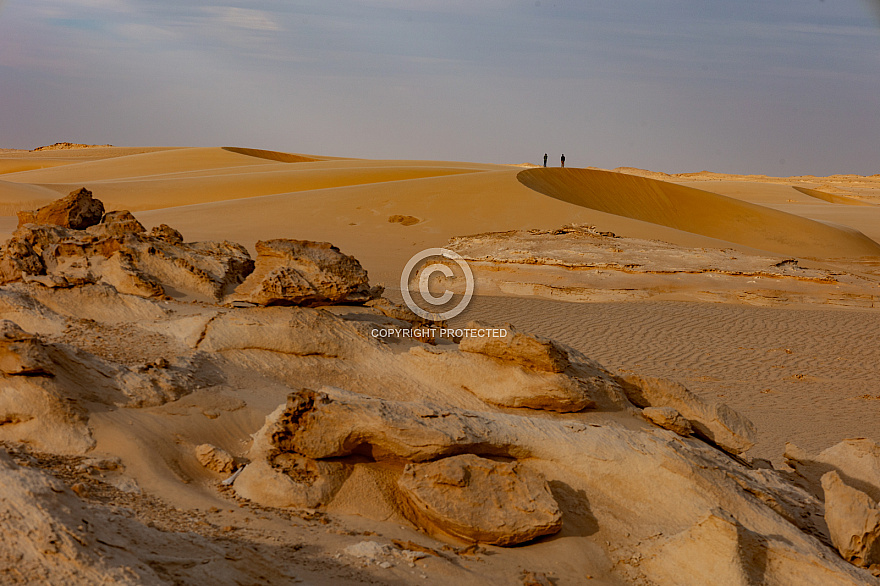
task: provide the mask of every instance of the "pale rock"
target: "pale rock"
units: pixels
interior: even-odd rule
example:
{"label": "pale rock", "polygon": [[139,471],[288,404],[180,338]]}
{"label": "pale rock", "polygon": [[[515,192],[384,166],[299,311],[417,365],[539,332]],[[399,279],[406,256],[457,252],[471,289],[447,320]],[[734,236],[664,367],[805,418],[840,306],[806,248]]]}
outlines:
{"label": "pale rock", "polygon": [[365,346],[378,346],[378,342],[364,335],[344,320],[328,312],[291,307],[256,307],[235,309],[219,315],[209,322],[198,348],[203,351],[218,352],[233,350],[263,350],[300,356],[320,356],[330,358],[352,357],[363,352]]}
{"label": "pale rock", "polygon": [[632,403],[640,407],[672,407],[691,423],[694,433],[714,443],[726,451],[735,454],[739,454],[751,448],[757,440],[757,430],[752,422],[723,403],[708,402],[703,400],[678,383],[669,380],[637,375],[628,375],[623,378],[623,388]]}
{"label": "pale rock", "polygon": [[145,232],[144,226],[127,210],[120,211],[106,212],[99,223],[86,228],[87,232],[97,237],[123,237],[128,233],[140,234]]}
{"label": "pale rock", "polygon": [[339,249],[329,243],[286,239],[278,239],[256,242],[256,248],[258,255],[254,271],[235,291],[226,301],[231,302],[249,302],[261,305],[290,305],[313,306],[354,303],[363,303],[378,296],[382,291],[370,288],[367,273],[355,258],[341,253]]}
{"label": "pale rock", "polygon": [[481,354],[502,360],[513,362],[532,369],[557,373],[563,372],[570,364],[567,351],[552,340],[535,335],[518,332],[510,323],[497,327],[478,322],[469,322],[465,328],[479,330],[484,332],[491,329],[504,329],[507,334],[503,337],[493,337],[488,335],[472,336],[463,337],[459,345],[461,351]]}
{"label": "pale rock", "polygon": [[825,496],[825,517],[832,541],[843,558],[860,567],[868,567],[874,564],[880,564],[880,508],[875,500],[863,492],[847,485],[834,470],[822,476],[821,481]]}
{"label": "pale rock", "polygon": [[210,444],[201,444],[195,448],[196,457],[200,464],[207,469],[214,472],[226,474],[232,473],[235,469],[235,459],[226,451]]}
{"label": "pale rock", "polygon": [[590,377],[580,378],[563,373],[540,371],[473,353],[457,352],[451,349],[429,348],[418,346],[412,348],[405,358],[413,367],[439,381],[465,389],[487,403],[501,407],[537,409],[561,412],[578,412],[596,405],[592,396],[603,392],[603,382],[599,372]]}
{"label": "pale rock", "polygon": [[704,586],[708,584],[731,586],[852,586],[872,583],[870,576],[830,571],[826,565],[777,535],[763,535],[747,529],[735,517],[723,510],[714,509],[687,529],[669,537],[662,537],[646,550],[639,563],[641,569],[655,584],[674,584],[678,586]]}
{"label": "pale rock", "polygon": [[448,534],[465,540],[507,546],[528,542],[538,537],[557,533],[562,527],[561,513],[543,476],[527,469],[518,463],[498,462],[470,454],[465,454],[441,459],[433,462],[408,464],[397,484],[408,501],[414,523],[426,530]]}
{"label": "pale rock", "polygon": [[642,410],[642,416],[650,422],[661,427],[672,431],[683,437],[687,437],[692,434],[693,429],[689,421],[685,418],[675,409],[671,407],[647,407]]}
{"label": "pale rock", "polygon": [[[426,462],[464,453],[528,461],[529,468],[541,470],[550,485],[562,487],[566,494],[584,494],[593,507],[600,507],[613,535],[624,535],[629,541],[654,542],[659,534],[671,535],[699,523],[706,514],[722,504],[747,539],[766,544],[765,553],[754,556],[764,584],[780,586],[794,584],[870,584],[870,575],[839,558],[825,545],[789,520],[806,512],[798,508],[797,499],[810,498],[773,471],[751,469],[709,445],[673,440],[666,435],[636,430],[617,424],[589,424],[547,417],[536,418],[488,411],[481,412],[417,402],[383,400],[325,386],[319,391],[303,390],[291,394],[260,433],[271,433],[271,440],[262,443],[276,451],[311,460],[356,467],[363,457],[392,466],[402,462]],[[719,576],[735,572],[740,560],[716,556]],[[688,539],[698,546],[683,556],[702,555],[698,540]],[[650,579],[650,572],[636,573]],[[338,459],[356,455],[354,460]]]}
{"label": "pale rock", "polygon": [[[39,582],[50,584],[120,584],[127,585],[163,583],[152,569],[127,548],[116,546],[118,539],[111,525],[98,521],[75,495],[68,490],[62,482],[37,471],[17,466],[4,451],[0,453],[0,516],[3,521],[4,530],[0,533],[0,577],[5,576],[14,584],[17,577],[40,577]],[[10,575],[5,572],[14,567],[16,571]]]}
{"label": "pale rock", "polygon": [[250,463],[243,468],[235,479],[233,485],[235,492],[240,496],[267,506],[280,507],[313,508],[328,504],[344,483],[350,472],[350,467],[338,462],[327,462],[306,458],[294,452],[280,450],[277,444],[277,436],[287,433],[282,420],[287,409],[282,405],[266,418],[266,423],[255,435],[248,457]]}
{"label": "pale rock", "polygon": [[6,375],[31,375],[52,376],[52,364],[43,344],[38,337],[24,331],[13,322],[5,319],[0,321],[0,372]]}

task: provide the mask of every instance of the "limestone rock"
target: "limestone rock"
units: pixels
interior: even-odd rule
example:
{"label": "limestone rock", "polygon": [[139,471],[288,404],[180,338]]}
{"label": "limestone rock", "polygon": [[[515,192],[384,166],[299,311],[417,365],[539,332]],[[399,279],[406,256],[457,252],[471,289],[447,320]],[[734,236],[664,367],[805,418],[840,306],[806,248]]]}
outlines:
{"label": "limestone rock", "polygon": [[342,253],[329,243],[284,239],[257,241],[256,248],[258,255],[254,271],[235,291],[228,301],[243,301],[263,305],[293,305],[314,306],[351,303],[363,303],[378,296],[380,292],[370,288],[367,273],[355,258]]}
{"label": "limestone rock", "polygon": [[643,417],[647,420],[663,428],[668,429],[684,437],[688,437],[694,431],[689,421],[685,418],[675,409],[671,407],[646,407],[642,412]]}
{"label": "limestone rock", "polygon": [[860,567],[868,567],[874,564],[880,564],[880,508],[876,501],[863,492],[846,485],[836,471],[825,473],[821,480],[825,495],[826,519],[832,540],[843,558]]}
{"label": "limestone rock", "polygon": [[150,233],[150,237],[166,241],[173,244],[179,244],[183,243],[183,237],[180,232],[166,224],[161,224],[158,226],[153,228]]}
{"label": "limestone rock", "polygon": [[[806,512],[798,507],[798,501],[811,498],[784,480],[776,471],[750,469],[711,446],[696,442],[670,441],[669,436],[638,431],[617,424],[597,424],[550,417],[537,418],[404,401],[383,400],[325,386],[319,391],[304,389],[291,395],[264,430],[273,454],[284,454],[326,464],[360,466],[365,459],[393,466],[402,462],[426,462],[463,454],[528,461],[528,467],[540,470],[554,488],[579,497],[565,497],[568,506],[584,497],[601,510],[609,531],[632,543],[658,543],[658,536],[681,534],[681,549],[670,542],[667,556],[660,550],[657,557],[672,560],[666,569],[638,570],[634,576],[660,584],[679,582],[659,578],[680,567],[685,572],[699,555],[716,560],[718,576],[738,575],[740,565],[755,584],[778,586],[793,584],[826,585],[830,584],[853,585],[870,583],[870,575],[832,554],[831,549],[790,521]],[[709,539],[707,551],[702,549],[705,540],[699,537],[701,520],[717,508],[723,502],[733,528],[717,547]],[[250,480],[253,500],[295,493],[289,490],[267,495],[260,492],[260,478],[273,478],[259,473]],[[731,557],[741,546],[749,549],[738,557]],[[273,470],[269,460],[264,458],[263,471]],[[288,474],[276,474],[291,486]],[[699,584],[699,573],[694,580],[682,584]],[[321,495],[331,499],[332,490]],[[734,532],[738,538],[728,544]],[[398,492],[391,489],[389,500]]]}
{"label": "limestone rock", "polygon": [[364,350],[363,344],[376,345],[374,341],[360,334],[349,323],[325,311],[316,311],[300,308],[272,307],[256,307],[236,310],[219,315],[208,324],[198,348],[205,351],[216,352],[245,349],[263,350],[301,356],[351,357]]}
{"label": "limestone rock", "polygon": [[[0,454],[0,516],[4,524],[4,531],[0,532],[0,577],[6,583],[26,583],[20,577],[28,577],[35,582],[58,584],[160,584],[159,577],[126,548],[110,545],[118,542],[115,532],[104,523],[98,522],[75,495],[66,488],[62,482],[34,470],[18,467],[5,452]],[[6,573],[14,567],[15,572]]]}
{"label": "limestone rock", "polygon": [[36,224],[52,224],[79,230],[85,229],[100,222],[104,212],[104,206],[102,202],[92,197],[92,192],[85,188],[81,188],[72,192],[64,198],[53,202],[35,211],[28,212],[24,211],[18,213],[19,227],[29,223]]}
{"label": "limestone rock", "polygon": [[427,320],[416,314],[404,305],[400,304],[396,304],[384,297],[380,297],[366,302],[365,305],[374,309],[387,317],[409,323],[415,327],[421,327],[429,324],[435,327],[445,327],[445,322],[440,323]]}
{"label": "limestone rock", "polygon": [[39,375],[52,376],[52,368],[51,359],[47,356],[44,346],[37,337],[32,334],[25,332],[14,323],[8,320],[0,320],[0,372],[7,375]]}
{"label": "limestone rock", "polygon": [[420,347],[411,348],[406,359],[417,369],[428,374],[436,379],[465,389],[487,403],[502,407],[538,409],[561,412],[578,412],[596,405],[592,395],[601,393],[602,380],[600,376],[578,378],[562,373],[535,370],[505,361],[501,361],[478,354]]}
{"label": "limestone rock", "polygon": [[[533,369],[551,372],[562,372],[570,365],[567,352],[552,340],[538,336],[519,332],[509,323],[502,327],[508,333],[505,337],[475,336],[462,338],[459,347],[461,351],[482,354],[503,360],[514,362]],[[477,322],[472,322],[465,326],[469,329],[483,330],[496,329],[491,326]]]}
{"label": "limestone rock", "polygon": [[87,227],[86,231],[93,235],[100,237],[110,237],[114,236],[119,237],[129,233],[140,234],[145,232],[143,225],[127,210],[113,211],[105,213],[100,222],[100,223]]}
{"label": "limestone rock", "polygon": [[401,490],[408,500],[413,513],[413,521],[423,528],[449,534],[466,540],[501,545],[515,545],[558,532],[562,525],[561,513],[544,477],[516,463],[497,462],[471,454],[464,454],[426,463],[408,465],[398,483]]}
{"label": "limestone rock", "polygon": [[734,454],[740,454],[753,446],[757,439],[757,430],[751,421],[722,403],[707,402],[701,399],[680,384],[669,380],[635,375],[629,375],[623,378],[623,388],[631,402],[640,407],[672,407],[690,422],[696,434],[716,444],[724,450]]}
{"label": "limestone rock", "polygon": [[233,487],[238,495],[267,506],[280,507],[315,508],[329,503],[340,488],[350,473],[349,466],[338,462],[327,462],[307,458],[295,452],[281,450],[275,441],[276,435],[285,433],[282,418],[286,407],[282,405],[266,418],[266,423],[255,435],[252,447],[248,454],[249,462],[234,481]]}
{"label": "limestone rock", "polygon": [[640,567],[652,583],[682,586],[703,586],[707,584],[721,584],[735,586],[821,586],[840,585],[853,586],[875,583],[866,572],[833,572],[817,558],[778,535],[761,534],[746,527],[727,511],[715,508],[682,532],[658,540],[642,554],[638,554]]}
{"label": "limestone rock", "polygon": [[200,464],[207,469],[217,473],[231,474],[235,469],[235,460],[230,454],[221,448],[208,444],[202,444],[196,447],[195,454]]}
{"label": "limestone rock", "polygon": [[156,237],[146,235],[143,227],[127,210],[106,213],[101,223],[79,230],[57,225],[28,223],[17,228],[0,255],[0,281],[7,282],[21,280],[40,283],[49,287],[72,287],[103,282],[118,287],[121,292],[142,296],[163,296],[169,290],[180,296],[186,296],[203,301],[217,301],[242,282],[253,269],[254,264],[245,247],[229,242],[199,242],[186,244],[164,232]]}

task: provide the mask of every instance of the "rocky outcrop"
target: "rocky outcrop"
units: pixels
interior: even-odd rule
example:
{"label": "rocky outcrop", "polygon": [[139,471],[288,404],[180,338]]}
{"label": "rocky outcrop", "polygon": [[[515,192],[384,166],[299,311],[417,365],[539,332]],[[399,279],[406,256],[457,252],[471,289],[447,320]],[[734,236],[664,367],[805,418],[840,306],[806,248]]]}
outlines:
{"label": "rocky outcrop", "polygon": [[485,402],[499,407],[522,408],[562,412],[576,412],[597,406],[593,395],[604,395],[604,381],[600,372],[582,373],[578,377],[563,373],[549,372],[523,367],[514,362],[497,360],[479,354],[457,352],[452,349],[418,347],[412,349],[406,359],[413,367],[440,380],[463,388]]}
{"label": "rocky outcrop", "polygon": [[704,401],[680,384],[669,380],[636,375],[628,375],[622,379],[624,390],[632,403],[639,407],[670,407],[676,410],[689,421],[696,434],[714,443],[726,451],[735,454],[739,454],[751,448],[757,439],[757,429],[749,420],[724,404]]}
{"label": "rocky outcrop", "polygon": [[83,454],[95,445],[88,423],[90,406],[143,407],[160,405],[192,392],[200,383],[197,373],[200,361],[198,356],[176,357],[173,362],[161,361],[132,368],[109,362],[91,354],[63,344],[49,344],[22,330],[6,319],[0,322],[4,337],[0,341],[0,363],[4,371],[0,377],[0,440],[25,441],[41,449],[66,454]]}
{"label": "rocky outcrop", "polygon": [[[467,504],[480,497],[483,502],[500,502],[523,488],[491,480],[496,458],[521,463],[544,474],[562,511],[588,499],[600,516],[599,525],[616,531],[618,564],[631,565],[633,580],[646,579],[658,583],[702,584],[718,575],[746,584],[866,584],[871,576],[831,554],[825,545],[804,531],[812,497],[788,483],[774,470],[751,470],[708,445],[688,439],[555,418],[536,418],[450,408],[420,402],[388,401],[326,387],[319,391],[303,390],[291,394],[258,434],[263,456],[247,466],[233,486],[240,495],[266,504],[307,501],[330,507],[345,490],[345,477],[354,477],[358,468],[376,462],[388,469],[406,462],[398,487],[385,496],[389,502],[398,502],[395,492],[418,486],[423,504],[405,504],[400,512],[429,532],[451,531],[464,518],[472,539],[489,539],[498,530],[489,507],[471,517]],[[466,479],[473,470],[484,467],[481,492],[478,498],[468,492]],[[414,513],[415,505],[428,512],[429,502],[449,513],[436,522]],[[315,467],[316,463],[349,469],[336,477]],[[298,465],[285,471],[277,463],[285,453]],[[537,505],[528,505],[536,513],[549,510]],[[581,508],[574,518],[585,514]]]}
{"label": "rocky outcrop", "polygon": [[[0,281],[7,283],[17,281],[34,282],[52,288],[72,287],[105,282],[123,293],[147,297],[158,297],[167,293],[207,301],[217,301],[246,277],[253,268],[253,262],[243,246],[227,242],[210,242],[184,243],[166,230],[150,236],[129,211],[117,211],[104,214],[100,221],[79,229],[61,225],[26,223],[19,227],[4,247],[0,259]],[[72,225],[85,225],[81,222]]]}
{"label": "rocky outcrop", "polygon": [[312,306],[340,304],[361,304],[379,296],[382,289],[371,289],[367,273],[355,258],[341,253],[339,249],[329,243],[284,239],[257,241],[256,248],[258,255],[254,272],[235,291],[227,301],[253,303],[259,305],[289,305]]}
{"label": "rocky outcrop", "polygon": [[281,406],[266,418],[266,424],[255,434],[253,443],[248,455],[250,462],[235,479],[234,488],[238,495],[267,506],[284,507],[315,508],[329,503],[350,474],[350,466],[339,462],[330,462],[308,458],[292,450],[283,450],[278,446],[276,438],[286,433],[285,406]]}
{"label": "rocky outcrop", "polygon": [[98,223],[104,214],[104,206],[102,202],[92,197],[92,192],[85,188],[81,188],[72,192],[66,197],[51,203],[35,211],[24,211],[18,212],[18,226],[21,227],[27,224],[50,224],[78,230],[82,230]]}
{"label": "rocky outcrop", "polygon": [[848,486],[834,470],[825,474],[821,480],[825,496],[825,517],[832,541],[843,558],[858,566],[866,568],[880,563],[880,507],[876,501],[863,492]]}
{"label": "rocky outcrop", "polygon": [[[459,345],[461,351],[481,354],[502,360],[513,362],[532,369],[556,373],[563,372],[570,364],[567,352],[554,341],[539,336],[518,332],[510,323],[498,328],[478,322],[470,322],[465,328],[479,332],[483,335],[463,337]],[[504,330],[506,336],[498,337],[488,335],[489,330]]]}
{"label": "rocky outcrop", "polygon": [[0,519],[3,519],[4,529],[0,534],[0,578],[5,583],[26,583],[20,578],[29,576],[35,581],[57,584],[160,584],[160,580],[154,571],[124,547],[116,546],[119,541],[111,524],[98,522],[78,498],[59,481],[36,471],[17,466],[5,452],[0,452]]}
{"label": "rocky outcrop", "polygon": [[32,375],[51,376],[52,365],[51,361],[38,337],[24,331],[16,324],[8,320],[0,320],[0,372],[6,375]]}
{"label": "rocky outcrop", "polygon": [[845,440],[824,450],[818,454],[811,454],[791,443],[786,443],[784,457],[787,463],[810,485],[816,489],[820,483],[820,479],[829,471],[836,471],[847,484],[865,493],[876,501],[880,499],[880,444],[867,438],[856,438]]}
{"label": "rocky outcrop", "polygon": [[214,472],[226,474],[232,473],[235,469],[235,460],[230,454],[221,448],[208,444],[202,444],[196,447],[195,452],[196,457],[200,464],[207,469]]}
{"label": "rocky outcrop", "polygon": [[464,454],[426,463],[408,464],[397,484],[408,501],[412,519],[418,526],[466,540],[505,546],[515,545],[558,532],[562,525],[561,513],[544,477],[515,462],[498,462],[470,454]]}
{"label": "rocky outcrop", "polygon": [[645,419],[658,426],[672,431],[683,437],[687,437],[692,434],[693,428],[688,420],[681,415],[677,410],[671,407],[647,407],[643,409],[642,414]]}

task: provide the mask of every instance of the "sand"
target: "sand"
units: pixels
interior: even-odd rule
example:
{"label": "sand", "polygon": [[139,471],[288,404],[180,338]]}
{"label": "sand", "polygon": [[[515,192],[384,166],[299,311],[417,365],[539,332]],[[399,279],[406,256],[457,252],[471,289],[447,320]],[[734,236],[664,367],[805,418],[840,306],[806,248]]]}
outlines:
{"label": "sand", "polygon": [[[0,151],[0,237],[6,239],[16,226],[15,212],[38,207],[78,187],[87,187],[111,209],[130,209],[148,229],[166,222],[182,232],[186,240],[231,240],[252,248],[259,239],[288,238],[328,241],[359,259],[374,281],[385,285],[394,299],[401,269],[412,254],[463,236],[527,230],[551,231],[571,224],[663,245],[637,249],[656,263],[638,274],[618,267],[592,267],[588,281],[584,266],[565,267],[482,259],[486,286],[454,324],[474,319],[503,323],[560,340],[619,373],[634,372],[678,380],[702,397],[721,400],[750,418],[759,428],[759,442],[748,454],[781,463],[786,440],[815,452],[851,436],[880,440],[876,423],[880,410],[880,360],[880,178],[852,176],[777,178],[704,173],[672,175],[635,170],[551,169],[458,162],[347,159],[241,148],[101,148],[54,151]],[[112,414],[95,417],[98,441],[126,454],[143,490],[181,509],[219,508],[216,523],[243,526],[245,513],[256,521],[248,530],[263,536],[278,532],[288,541],[316,539],[329,551],[344,541],[314,524],[299,523],[293,528],[234,506],[197,486],[181,488],[180,478],[202,478],[200,470],[180,469],[161,439],[175,430],[172,408],[131,414],[130,434],[120,434]],[[726,256],[767,268],[794,258],[807,270],[824,271],[834,276],[756,287],[748,270],[718,278],[694,268],[706,259]],[[247,410],[226,415],[227,429],[209,440],[226,445],[252,433],[278,402],[259,377]],[[308,567],[298,575],[331,583],[359,583],[379,579],[375,573],[350,572],[325,562]],[[182,411],[224,409],[216,397],[194,393],[175,407]],[[562,568],[572,552],[559,542],[543,544],[542,555],[554,556]],[[352,517],[334,531],[373,531],[376,523]],[[380,531],[408,539],[422,537],[388,522]],[[511,250],[548,255],[524,240],[512,241]],[[188,439],[217,432],[206,418],[204,427],[190,430]],[[488,556],[480,572],[483,578],[497,569]],[[674,266],[669,257],[691,259],[692,265]],[[633,251],[622,241],[606,250]],[[854,302],[840,304],[841,286]],[[541,557],[528,553],[528,564]]]}

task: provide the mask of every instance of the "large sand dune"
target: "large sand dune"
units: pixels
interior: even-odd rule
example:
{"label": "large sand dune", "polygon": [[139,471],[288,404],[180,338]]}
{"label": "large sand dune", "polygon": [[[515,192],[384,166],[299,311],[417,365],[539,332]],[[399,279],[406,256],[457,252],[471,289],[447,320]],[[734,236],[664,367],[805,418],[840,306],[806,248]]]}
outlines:
{"label": "large sand dune", "polygon": [[782,254],[821,258],[871,256],[880,256],[880,245],[854,230],[828,225],[705,191],[646,178],[604,171],[580,169],[531,169],[519,173],[517,177],[524,184],[542,193],[566,201],[608,212]]}

